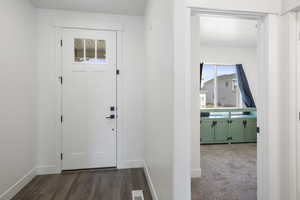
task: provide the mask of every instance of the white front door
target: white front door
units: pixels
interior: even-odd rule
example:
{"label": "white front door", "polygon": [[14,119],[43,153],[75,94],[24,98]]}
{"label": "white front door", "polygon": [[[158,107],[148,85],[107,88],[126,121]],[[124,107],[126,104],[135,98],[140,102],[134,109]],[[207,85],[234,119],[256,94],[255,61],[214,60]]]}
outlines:
{"label": "white front door", "polygon": [[63,170],[112,167],[116,167],[116,33],[107,31],[64,29],[63,34],[62,66],[63,88],[62,110],[63,144],[63,157],[62,166]]}

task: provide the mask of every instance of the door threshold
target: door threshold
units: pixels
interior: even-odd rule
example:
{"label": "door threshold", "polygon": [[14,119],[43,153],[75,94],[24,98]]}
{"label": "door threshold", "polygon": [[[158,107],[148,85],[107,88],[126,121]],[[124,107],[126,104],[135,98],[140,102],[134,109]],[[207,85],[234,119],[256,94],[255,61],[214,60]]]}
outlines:
{"label": "door threshold", "polygon": [[62,173],[60,174],[78,173],[83,172],[92,172],[107,171],[113,171],[117,170],[117,167],[108,167],[104,168],[85,168],[81,169],[67,170],[62,170]]}

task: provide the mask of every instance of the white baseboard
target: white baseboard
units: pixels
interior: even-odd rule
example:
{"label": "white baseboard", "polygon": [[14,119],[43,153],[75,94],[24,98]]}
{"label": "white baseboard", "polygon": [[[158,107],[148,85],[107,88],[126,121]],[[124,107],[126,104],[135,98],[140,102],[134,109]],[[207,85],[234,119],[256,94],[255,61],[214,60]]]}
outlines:
{"label": "white baseboard", "polygon": [[150,190],[153,200],[158,200],[158,196],[154,186],[151,178],[149,169],[145,161],[144,164],[144,170],[148,185],[150,189]]}
{"label": "white baseboard", "polygon": [[199,169],[192,169],[191,172],[191,177],[194,178],[200,178],[202,173],[201,168],[197,168]]}
{"label": "white baseboard", "polygon": [[6,191],[2,194],[0,194],[0,200],[9,200],[11,199],[25,186],[36,176],[36,170],[35,168],[31,170],[28,173],[18,181]]}
{"label": "white baseboard", "polygon": [[138,168],[144,168],[144,161],[142,160],[125,160],[126,161],[122,161],[120,164],[119,166],[118,164],[118,169],[123,169]]}
{"label": "white baseboard", "polygon": [[48,165],[50,166],[38,166],[36,169],[36,174],[39,175],[55,174],[60,174],[61,172],[61,171],[58,167],[53,165],[54,166]]}

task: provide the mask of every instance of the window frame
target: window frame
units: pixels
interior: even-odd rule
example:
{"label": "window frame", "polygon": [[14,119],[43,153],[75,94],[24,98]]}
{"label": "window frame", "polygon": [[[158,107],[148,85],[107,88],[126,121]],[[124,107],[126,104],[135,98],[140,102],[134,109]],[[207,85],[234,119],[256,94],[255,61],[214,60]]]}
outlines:
{"label": "window frame", "polygon": [[[209,65],[214,68],[214,75],[213,80],[214,78],[213,93],[213,99],[214,105],[213,103],[214,109],[220,109],[229,108],[227,107],[219,107],[218,104],[218,96],[219,98],[218,91],[218,86],[217,88],[218,82],[218,67],[222,66],[223,67],[230,67],[237,66],[234,64],[216,64],[204,63],[204,67],[205,65]],[[239,97],[235,97],[240,99],[238,100],[236,101],[239,102],[239,105],[231,108],[244,108],[244,105],[242,99],[242,97],[239,86],[237,83],[237,88],[236,88],[239,92]],[[202,90],[202,85],[200,85],[200,90]],[[232,83],[232,90],[234,86],[233,85],[233,80]],[[236,82],[238,81],[236,77]]]}
{"label": "window frame", "polygon": [[[74,38],[73,45],[74,45],[73,49],[73,63],[76,64],[88,64],[99,65],[103,65],[108,64],[108,58],[106,52],[107,54],[107,45],[106,40],[100,39],[82,38]],[[82,40],[83,42],[83,56],[82,61],[76,61],[75,48],[75,41],[77,40]],[[94,41],[94,61],[88,60],[87,57],[87,53],[86,42],[87,40],[91,40]],[[98,56],[98,41],[104,41],[105,51],[105,57],[104,62],[97,62]]]}

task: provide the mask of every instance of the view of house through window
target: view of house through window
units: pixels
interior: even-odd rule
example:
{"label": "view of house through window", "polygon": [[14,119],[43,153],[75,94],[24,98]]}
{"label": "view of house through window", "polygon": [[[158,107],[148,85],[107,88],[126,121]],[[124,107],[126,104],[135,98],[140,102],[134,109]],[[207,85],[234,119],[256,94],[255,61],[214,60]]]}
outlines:
{"label": "view of house through window", "polygon": [[202,108],[210,108],[233,107],[243,107],[243,103],[242,103],[240,90],[238,86],[236,70],[236,65],[214,65],[204,64],[202,74],[201,86],[200,95],[200,103]]}

